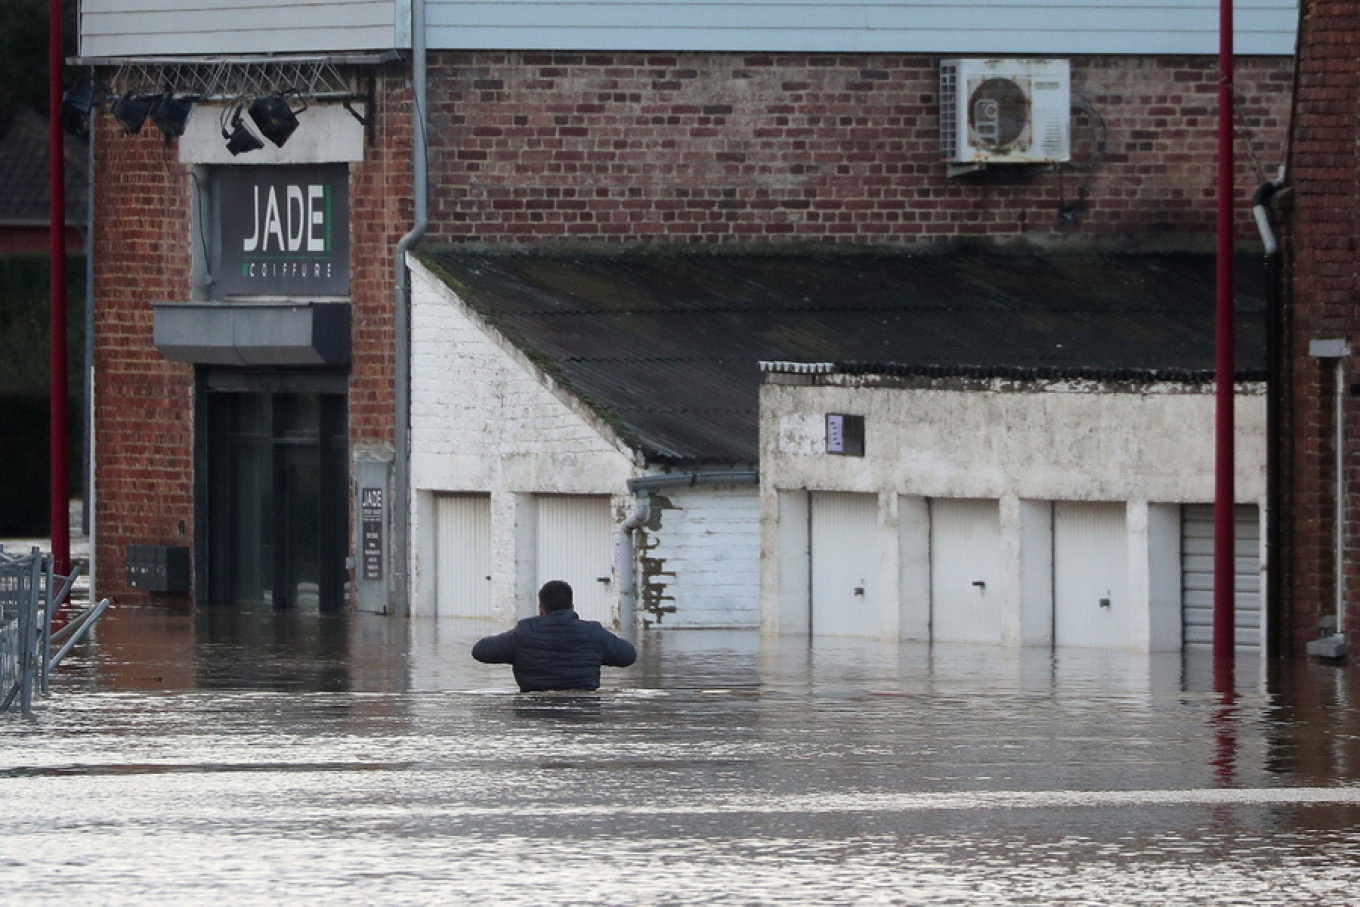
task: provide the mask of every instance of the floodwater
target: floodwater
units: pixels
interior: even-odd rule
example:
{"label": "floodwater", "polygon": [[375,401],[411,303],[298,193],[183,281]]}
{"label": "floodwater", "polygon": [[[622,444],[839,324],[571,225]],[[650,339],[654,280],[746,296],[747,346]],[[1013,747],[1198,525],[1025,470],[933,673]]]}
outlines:
{"label": "floodwater", "polygon": [[1214,693],[1207,653],[1168,657],[1087,651],[1044,652],[837,640],[762,640],[752,632],[667,631],[641,635],[639,665],[608,673],[598,695],[516,694],[507,667],[477,665],[466,654],[475,638],[503,628],[482,623],[215,611],[193,614],[116,608],[65,666],[31,718],[0,714],[0,902],[35,904],[466,904],[530,905],[997,904],[1360,904],[1360,686],[1357,671],[1304,662],[1265,674],[1256,658],[1240,654],[1235,695]]}

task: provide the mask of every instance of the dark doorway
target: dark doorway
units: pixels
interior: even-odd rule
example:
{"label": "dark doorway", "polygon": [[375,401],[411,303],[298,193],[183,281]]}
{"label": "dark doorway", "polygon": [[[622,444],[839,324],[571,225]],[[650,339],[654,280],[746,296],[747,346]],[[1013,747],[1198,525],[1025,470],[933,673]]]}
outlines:
{"label": "dark doorway", "polygon": [[200,461],[205,470],[206,513],[201,538],[206,545],[206,589],[208,604],[255,605],[334,612],[344,608],[345,598],[348,511],[346,395],[321,391],[260,379],[261,389],[251,389],[242,381],[209,382],[202,411],[206,414],[205,455]]}

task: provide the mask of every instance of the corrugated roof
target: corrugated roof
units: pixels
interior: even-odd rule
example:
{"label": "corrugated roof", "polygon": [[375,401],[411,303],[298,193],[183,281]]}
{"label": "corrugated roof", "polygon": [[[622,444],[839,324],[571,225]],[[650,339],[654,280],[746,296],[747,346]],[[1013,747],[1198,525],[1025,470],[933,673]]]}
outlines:
{"label": "corrugated roof", "polygon": [[[869,363],[913,369],[1026,369],[1139,374],[1212,372],[1214,365],[1214,258],[1195,254],[1030,254],[972,251],[922,253],[772,252],[500,253],[442,249],[422,255],[461,298],[616,426],[653,460],[680,463],[756,463],[759,361]],[[1244,373],[1264,369],[1264,269],[1260,257],[1244,256],[1237,262],[1237,368]]]}

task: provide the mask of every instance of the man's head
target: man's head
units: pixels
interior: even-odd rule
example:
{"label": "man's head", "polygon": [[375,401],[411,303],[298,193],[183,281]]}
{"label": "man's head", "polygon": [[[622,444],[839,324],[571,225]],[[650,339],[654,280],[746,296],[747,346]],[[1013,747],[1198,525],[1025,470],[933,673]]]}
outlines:
{"label": "man's head", "polygon": [[545,613],[553,611],[569,609],[573,608],[573,594],[571,586],[566,581],[556,580],[545,582],[538,594],[540,612]]}

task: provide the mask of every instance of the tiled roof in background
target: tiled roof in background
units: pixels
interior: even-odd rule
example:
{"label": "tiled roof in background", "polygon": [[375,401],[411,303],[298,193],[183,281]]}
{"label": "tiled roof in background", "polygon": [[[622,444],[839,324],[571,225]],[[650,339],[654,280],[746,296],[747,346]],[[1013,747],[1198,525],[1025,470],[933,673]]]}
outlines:
{"label": "tiled roof in background", "polygon": [[[0,125],[0,226],[45,226],[49,219],[50,192],[48,119],[21,105],[9,121]],[[66,222],[72,226],[85,224],[88,213],[88,145],[86,140],[67,135],[64,140],[66,203]]]}

